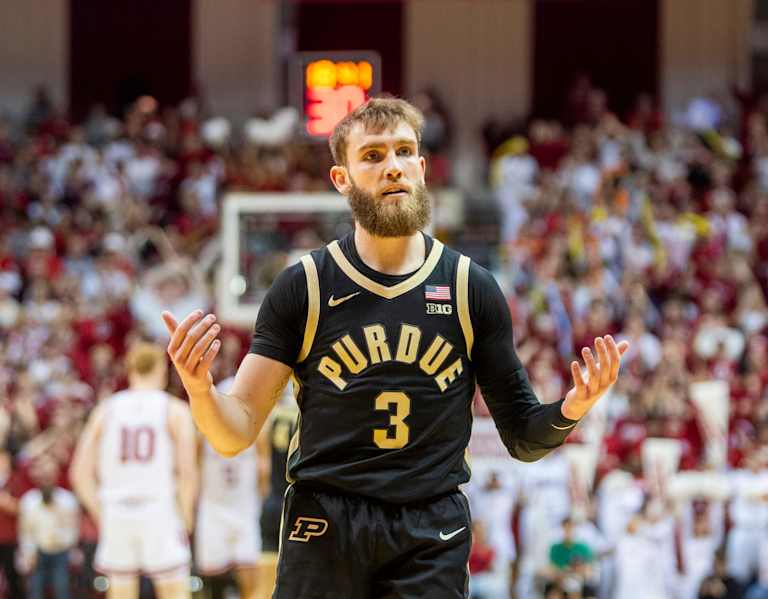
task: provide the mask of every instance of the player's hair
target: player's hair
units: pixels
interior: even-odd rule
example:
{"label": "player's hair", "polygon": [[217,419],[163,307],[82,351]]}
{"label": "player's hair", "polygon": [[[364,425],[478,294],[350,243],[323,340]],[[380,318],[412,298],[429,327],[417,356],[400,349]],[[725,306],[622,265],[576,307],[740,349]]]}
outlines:
{"label": "player's hair", "polygon": [[361,123],[366,131],[377,133],[395,127],[401,122],[408,124],[415,132],[418,144],[420,145],[424,122],[424,118],[420,110],[405,100],[391,97],[376,97],[369,100],[345,116],[335,127],[329,141],[329,145],[334,161],[338,165],[346,165],[347,139],[350,131],[357,123]]}
{"label": "player's hair", "polygon": [[161,347],[155,344],[147,342],[137,342],[128,352],[126,358],[126,363],[129,374],[136,374],[142,376],[146,375],[152,372],[160,365],[165,366],[166,362],[165,352]]}

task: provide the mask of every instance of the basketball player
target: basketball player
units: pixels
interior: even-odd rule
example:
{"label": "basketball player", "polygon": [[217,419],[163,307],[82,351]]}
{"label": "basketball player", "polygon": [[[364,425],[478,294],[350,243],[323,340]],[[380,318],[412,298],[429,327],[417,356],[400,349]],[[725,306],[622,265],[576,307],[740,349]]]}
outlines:
{"label": "basketball player", "polygon": [[412,106],[400,99],[373,99],[349,114],[336,127],[330,141],[335,163],[330,173],[334,185],[349,201],[355,221],[355,232],[312,253],[277,277],[260,309],[250,353],[240,365],[230,395],[217,392],[208,371],[220,345],[215,317],[195,311],[178,324],[168,312],[162,314],[172,338],[167,348],[189,395],[195,422],[217,451],[232,456],[253,443],[292,372],[298,389],[299,427],[289,452],[288,472],[294,483],[286,492],[275,599],[356,598],[450,599],[467,597],[471,521],[466,498],[457,488],[470,477],[464,458],[472,424],[471,401],[478,381],[502,439],[512,456],[527,461],[539,459],[561,444],[577,422],[617,379],[621,355],[629,344],[616,344],[610,336],[595,339],[596,357],[588,347],[582,351],[589,375],[586,380],[577,361],[571,363],[574,386],[561,401],[541,405],[515,352],[507,301],[490,273],[422,232],[431,215],[424,179],[426,165],[418,150],[424,117]]}
{"label": "basketball player", "polygon": [[159,599],[189,598],[190,551],[187,536],[192,530],[197,484],[195,429],[186,403],[163,392],[167,384],[167,358],[160,346],[140,342],[127,355],[129,387],[102,401],[92,413],[78,443],[70,473],[73,486],[82,503],[99,526],[100,532],[94,567],[109,576],[109,599],[136,599],[139,592],[139,573],[152,578]]}
{"label": "basketball player", "polygon": [[265,425],[265,430],[257,439],[260,464],[269,466],[260,470],[266,479],[259,487],[267,491],[262,507],[260,521],[262,548],[258,569],[258,586],[257,599],[270,599],[275,585],[283,498],[288,484],[286,478],[286,466],[290,441],[296,431],[298,411],[296,407],[290,383],[284,390],[281,400],[271,413],[269,419]]}
{"label": "basketball player", "polygon": [[[201,470],[202,476],[195,531],[195,559],[198,572],[206,578],[206,585],[212,589],[211,599],[223,599],[225,585],[220,576],[234,570],[242,599],[255,599],[257,579],[257,565],[260,547],[257,519],[260,501],[257,480],[258,461],[255,445],[233,457],[225,458],[216,453],[207,441],[203,440],[201,450]],[[235,380],[231,377],[218,384],[217,388],[227,391]]]}

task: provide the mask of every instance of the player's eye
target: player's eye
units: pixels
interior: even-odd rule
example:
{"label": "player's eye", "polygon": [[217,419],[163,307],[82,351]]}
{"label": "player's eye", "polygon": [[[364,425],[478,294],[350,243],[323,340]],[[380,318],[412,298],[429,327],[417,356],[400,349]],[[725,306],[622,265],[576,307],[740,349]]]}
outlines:
{"label": "player's eye", "polygon": [[363,156],[363,160],[368,161],[374,161],[378,159],[379,157],[379,153],[375,151],[370,151],[372,152],[368,152]]}
{"label": "player's eye", "polygon": [[413,154],[413,152],[411,148],[406,146],[407,147],[402,147],[398,149],[398,154],[404,156],[409,156]]}

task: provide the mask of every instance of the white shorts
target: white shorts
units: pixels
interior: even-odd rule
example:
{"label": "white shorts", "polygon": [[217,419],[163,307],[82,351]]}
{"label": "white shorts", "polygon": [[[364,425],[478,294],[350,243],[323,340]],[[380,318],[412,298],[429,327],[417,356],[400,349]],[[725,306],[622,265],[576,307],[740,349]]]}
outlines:
{"label": "white shorts", "polygon": [[220,505],[205,501],[199,503],[195,537],[195,562],[199,573],[205,576],[214,576],[236,568],[255,567],[259,557],[261,541],[256,511]]}
{"label": "white shorts", "polygon": [[141,574],[154,578],[174,578],[188,575],[191,560],[188,538],[175,502],[170,500],[149,500],[138,503],[113,503],[104,505],[98,545],[94,562],[95,569],[107,575],[118,577],[135,576]]}

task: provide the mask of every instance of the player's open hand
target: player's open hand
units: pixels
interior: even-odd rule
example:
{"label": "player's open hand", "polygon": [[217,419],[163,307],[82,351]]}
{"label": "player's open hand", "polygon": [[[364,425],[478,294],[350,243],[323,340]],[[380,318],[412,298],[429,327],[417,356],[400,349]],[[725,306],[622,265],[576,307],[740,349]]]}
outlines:
{"label": "player's open hand", "polygon": [[188,394],[193,395],[207,393],[213,382],[210,372],[210,367],[220,348],[222,342],[216,338],[221,329],[220,325],[216,324],[216,318],[214,314],[203,315],[203,310],[196,310],[190,314],[183,320],[177,324],[173,316],[167,311],[162,312],[162,317],[171,337],[167,348],[167,352],[175,367]]}
{"label": "player's open hand", "polygon": [[619,370],[621,357],[629,347],[629,341],[621,341],[618,346],[611,335],[595,338],[595,349],[599,360],[598,362],[589,347],[582,348],[582,356],[587,368],[587,377],[585,381],[579,362],[574,360],[571,364],[571,371],[574,383],[574,387],[567,393],[561,411],[565,417],[574,420],[580,420],[617,379]]}

